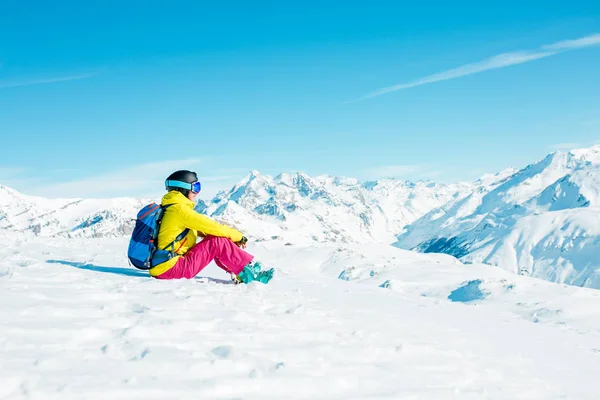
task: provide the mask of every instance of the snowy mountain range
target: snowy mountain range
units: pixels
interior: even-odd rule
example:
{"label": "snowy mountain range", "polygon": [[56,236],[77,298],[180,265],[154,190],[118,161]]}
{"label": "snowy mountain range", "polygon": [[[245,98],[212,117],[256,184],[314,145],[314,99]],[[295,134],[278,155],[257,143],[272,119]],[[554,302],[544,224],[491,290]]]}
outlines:
{"label": "snowy mountain range", "polygon": [[481,262],[498,266],[516,273],[573,285],[600,288],[600,145],[592,148],[553,153],[502,180],[483,185],[465,196],[461,196],[431,211],[407,227],[395,243],[397,247],[425,252],[441,252],[453,255],[466,262]]}
{"label": "snowy mountain range", "polygon": [[236,226],[259,240],[277,239],[295,242],[307,240],[321,242],[376,242],[392,243],[396,234],[406,225],[414,221],[430,210],[473,190],[474,185],[470,183],[451,184],[447,185],[430,182],[411,182],[394,179],[387,179],[362,183],[355,179],[324,176],[310,177],[302,173],[290,174],[284,173],[274,178],[254,172],[227,192],[221,192],[208,204],[199,204],[198,209],[214,218]]}
{"label": "snowy mountain range", "polygon": [[147,200],[131,198],[97,199],[50,199],[25,195],[0,184],[0,232],[11,233],[19,232],[39,236],[88,237],[115,237],[129,235],[132,231],[137,213],[142,206],[148,203]]}
{"label": "snowy mountain range", "polygon": [[[220,192],[211,201],[198,201],[197,210],[219,221],[235,226],[255,241],[280,241],[286,243],[332,242],[337,243],[384,243],[423,252],[449,253],[464,262],[492,264],[516,273],[574,285],[600,288],[600,212],[600,145],[591,148],[555,153],[520,170],[508,169],[494,175],[487,175],[474,182],[447,184],[420,181],[416,183],[395,179],[361,182],[355,179],[327,176],[310,177],[303,173],[283,174],[273,177],[253,171],[229,191]],[[0,185],[0,232],[19,232],[41,236],[82,237],[124,237],[131,232],[137,211],[152,200],[127,198],[109,199],[50,199],[28,196]]]}
{"label": "snowy mountain range", "polygon": [[[474,183],[463,183],[446,185],[429,182],[412,182],[390,179],[362,183],[354,179],[320,176],[312,178],[302,173],[280,175],[274,178],[253,171],[228,192],[221,192],[210,201],[198,201],[197,210],[217,220],[237,227],[253,239],[261,241],[270,240],[333,242],[379,242],[392,243],[405,225],[417,219],[430,210],[473,190]],[[4,186],[0,186],[0,230],[25,232],[40,236],[92,237],[125,236],[131,232],[137,212],[144,204],[161,199],[139,199],[129,198],[107,199],[48,199],[24,195]]]}

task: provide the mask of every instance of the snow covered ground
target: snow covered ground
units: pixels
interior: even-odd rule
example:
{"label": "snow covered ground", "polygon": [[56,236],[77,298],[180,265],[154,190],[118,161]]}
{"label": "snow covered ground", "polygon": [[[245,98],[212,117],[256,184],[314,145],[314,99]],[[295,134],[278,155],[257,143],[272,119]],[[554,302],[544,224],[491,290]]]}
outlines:
{"label": "snow covered ground", "polygon": [[481,265],[463,265],[451,256],[413,253],[382,244],[354,245],[319,244],[286,246],[277,241],[254,244],[248,249],[267,265],[277,267],[277,276],[270,284],[230,285],[226,275],[211,265],[199,280],[157,281],[127,265],[125,254],[127,238],[84,239],[46,238],[7,233],[0,251],[0,399],[363,399],[597,399],[600,388],[595,380],[600,374],[600,291],[551,283]]}

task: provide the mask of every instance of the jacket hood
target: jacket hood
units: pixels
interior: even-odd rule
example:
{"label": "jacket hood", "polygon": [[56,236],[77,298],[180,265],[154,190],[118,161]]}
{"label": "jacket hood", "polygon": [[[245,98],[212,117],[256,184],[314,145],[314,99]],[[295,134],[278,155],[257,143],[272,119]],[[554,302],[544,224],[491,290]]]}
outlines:
{"label": "jacket hood", "polygon": [[164,195],[161,202],[161,205],[179,204],[183,204],[187,205],[192,208],[194,207],[194,202],[185,197],[181,192],[173,190]]}

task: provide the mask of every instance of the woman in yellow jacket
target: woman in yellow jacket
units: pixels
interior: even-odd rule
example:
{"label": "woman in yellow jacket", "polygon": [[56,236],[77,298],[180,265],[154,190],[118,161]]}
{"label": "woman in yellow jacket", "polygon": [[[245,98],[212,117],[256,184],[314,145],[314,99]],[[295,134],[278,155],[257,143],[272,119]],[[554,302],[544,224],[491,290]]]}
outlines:
{"label": "woman in yellow jacket", "polygon": [[[236,282],[248,283],[255,280],[264,283],[269,282],[273,275],[273,268],[262,272],[260,263],[252,262],[254,257],[242,249],[246,247],[247,240],[238,230],[218,223],[194,210],[195,199],[200,191],[201,186],[195,172],[184,170],[174,172],[168,177],[165,183],[168,193],[163,196],[161,204],[165,209],[160,226],[157,241],[157,248],[170,250],[177,255],[166,260],[156,260],[157,264],[152,267],[149,271],[152,276],[159,279],[178,279],[185,278],[190,279],[194,277],[213,260],[219,267],[233,275]],[[198,236],[204,237],[202,241],[196,243]]]}

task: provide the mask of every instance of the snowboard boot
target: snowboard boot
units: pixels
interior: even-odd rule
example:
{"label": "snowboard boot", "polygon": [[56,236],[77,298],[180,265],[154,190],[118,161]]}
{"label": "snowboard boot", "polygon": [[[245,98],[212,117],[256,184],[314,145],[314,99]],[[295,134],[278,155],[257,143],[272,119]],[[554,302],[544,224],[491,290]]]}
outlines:
{"label": "snowboard boot", "polygon": [[255,280],[256,280],[262,283],[266,284],[273,278],[274,270],[273,268],[270,269],[265,271],[261,271],[256,277]]}
{"label": "snowboard boot", "polygon": [[272,268],[266,271],[261,271],[262,265],[258,262],[252,262],[248,264],[236,278],[239,283],[243,283],[247,284],[253,281],[258,281],[265,284],[269,282],[272,278],[274,273],[274,269]]}

